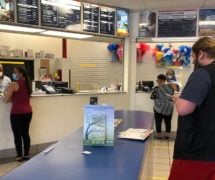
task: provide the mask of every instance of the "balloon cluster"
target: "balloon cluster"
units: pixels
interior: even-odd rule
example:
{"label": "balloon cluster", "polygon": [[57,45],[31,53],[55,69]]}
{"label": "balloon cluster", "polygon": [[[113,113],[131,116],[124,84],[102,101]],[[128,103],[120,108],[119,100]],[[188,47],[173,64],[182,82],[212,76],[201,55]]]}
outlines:
{"label": "balloon cluster", "polygon": [[150,46],[148,44],[144,43],[137,43],[136,49],[137,53],[137,62],[142,62],[143,58],[143,56],[144,56],[146,52],[150,50]]}
{"label": "balloon cluster", "polygon": [[116,61],[115,62],[117,61],[122,62],[123,60],[124,53],[123,46],[122,44],[109,44],[107,47],[108,51],[112,54],[112,61]]}
{"label": "balloon cluster", "polygon": [[177,48],[178,49],[173,49],[171,46],[167,48],[162,45],[156,45],[155,49],[153,51],[153,56],[155,60],[157,65],[170,66],[187,66],[190,64],[191,52],[192,52],[191,47],[189,47],[185,45],[183,45]]}

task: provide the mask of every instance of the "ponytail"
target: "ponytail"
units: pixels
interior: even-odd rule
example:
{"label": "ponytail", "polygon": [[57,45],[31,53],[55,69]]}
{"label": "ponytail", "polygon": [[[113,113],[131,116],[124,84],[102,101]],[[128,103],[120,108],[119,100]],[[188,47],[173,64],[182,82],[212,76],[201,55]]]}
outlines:
{"label": "ponytail", "polygon": [[20,67],[16,67],[16,69],[17,69],[19,73],[23,74],[23,75],[25,79],[26,86],[29,94],[30,96],[32,93],[32,82],[25,69],[26,68]]}

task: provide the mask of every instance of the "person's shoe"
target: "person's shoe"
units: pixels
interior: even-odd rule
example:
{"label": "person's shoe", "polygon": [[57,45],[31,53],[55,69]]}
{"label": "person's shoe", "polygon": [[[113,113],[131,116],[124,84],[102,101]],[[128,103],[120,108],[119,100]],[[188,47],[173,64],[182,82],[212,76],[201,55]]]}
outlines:
{"label": "person's shoe", "polygon": [[23,159],[23,161],[28,161],[30,158],[30,156],[25,156],[21,159]]}
{"label": "person's shoe", "polygon": [[20,156],[16,156],[15,160],[18,162],[22,162],[23,160],[24,159]]}
{"label": "person's shoe", "polygon": [[160,137],[155,137],[156,140],[162,140],[164,138]]}
{"label": "person's shoe", "polygon": [[171,138],[167,136],[164,137],[165,140],[169,140]]}

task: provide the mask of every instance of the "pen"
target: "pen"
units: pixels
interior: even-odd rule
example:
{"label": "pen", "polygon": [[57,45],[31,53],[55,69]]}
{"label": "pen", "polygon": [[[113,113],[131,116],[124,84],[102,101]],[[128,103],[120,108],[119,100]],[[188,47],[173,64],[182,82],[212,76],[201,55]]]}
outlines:
{"label": "pen", "polygon": [[43,151],[45,155],[46,155],[53,150],[56,146],[56,144],[53,145],[49,147]]}

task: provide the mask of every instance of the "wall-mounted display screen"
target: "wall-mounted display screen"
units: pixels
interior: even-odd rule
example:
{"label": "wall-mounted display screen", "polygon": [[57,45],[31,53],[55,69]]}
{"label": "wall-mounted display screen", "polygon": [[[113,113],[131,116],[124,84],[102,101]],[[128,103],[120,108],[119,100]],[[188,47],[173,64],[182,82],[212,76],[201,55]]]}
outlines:
{"label": "wall-mounted display screen", "polygon": [[15,3],[14,0],[0,0],[0,21],[14,22],[14,7]]}
{"label": "wall-mounted display screen", "polygon": [[81,31],[81,2],[69,0],[42,0],[41,3],[41,25],[44,26],[55,27],[59,28],[63,28],[69,30]]}
{"label": "wall-mounted display screen", "polygon": [[199,11],[199,36],[215,36],[215,9],[204,9]]}
{"label": "wall-mounted display screen", "polygon": [[160,11],[158,14],[158,37],[183,37],[196,36],[197,11],[193,10],[189,10],[185,11]]}
{"label": "wall-mounted display screen", "polygon": [[17,0],[17,22],[20,23],[36,25],[38,25],[38,18],[39,20],[38,15],[39,17],[38,13],[39,9],[38,11],[38,0]]}
{"label": "wall-mounted display screen", "polygon": [[102,34],[115,35],[115,23],[116,9],[102,6],[100,8],[100,33]]}
{"label": "wall-mounted display screen", "polygon": [[84,3],[83,4],[83,29],[84,31],[98,33],[99,29],[99,6],[94,4]]}
{"label": "wall-mounted display screen", "polygon": [[139,17],[139,37],[155,37],[156,35],[156,12],[148,11],[141,11]]}
{"label": "wall-mounted display screen", "polygon": [[117,36],[128,36],[129,34],[129,11],[124,9],[117,9],[116,13],[117,15],[116,14],[117,20],[117,27],[116,32]]}

